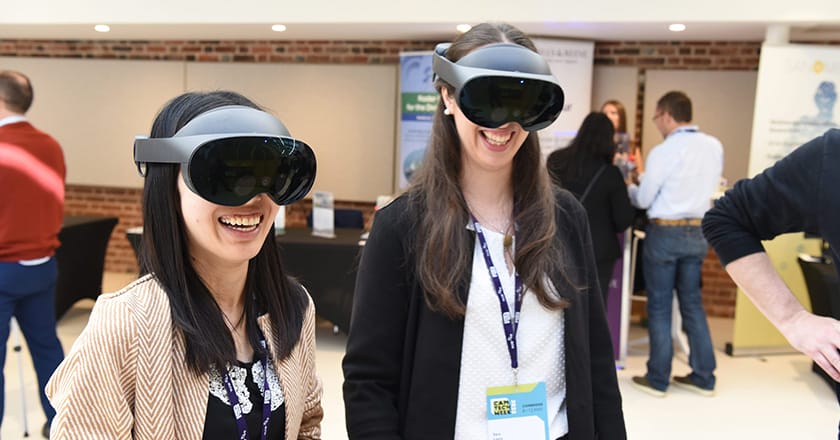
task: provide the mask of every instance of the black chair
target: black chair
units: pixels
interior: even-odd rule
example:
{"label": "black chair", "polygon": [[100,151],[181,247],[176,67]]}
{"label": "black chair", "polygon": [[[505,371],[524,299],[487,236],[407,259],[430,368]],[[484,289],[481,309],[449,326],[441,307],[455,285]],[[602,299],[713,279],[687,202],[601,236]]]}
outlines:
{"label": "black chair", "polygon": [[[840,319],[840,281],[833,263],[830,258],[822,256],[813,256],[801,253],[798,258],[798,262],[803,274],[811,304],[812,312],[817,315]],[[812,363],[812,370],[819,375],[834,389],[835,381],[823,371],[816,363]]]}
{"label": "black chair", "polygon": [[55,254],[58,267],[58,275],[56,288],[55,307],[56,318],[58,319],[76,302],[84,298],[96,299],[102,292],[102,283],[105,259],[108,243],[112,232],[119,219],[115,217],[83,216],[66,216],[59,237],[61,244]]}
{"label": "black chair", "polygon": [[[364,229],[364,221],[362,211],[357,209],[334,209],[334,228],[345,228]],[[312,226],[312,213],[310,212],[307,217],[307,226],[311,228]]]}

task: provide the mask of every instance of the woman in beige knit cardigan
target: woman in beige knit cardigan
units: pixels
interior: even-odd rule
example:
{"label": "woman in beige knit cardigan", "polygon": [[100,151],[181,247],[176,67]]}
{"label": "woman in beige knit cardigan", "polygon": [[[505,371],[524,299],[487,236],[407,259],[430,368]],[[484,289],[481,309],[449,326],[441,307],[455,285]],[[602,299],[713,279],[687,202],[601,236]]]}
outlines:
{"label": "woman in beige knit cardigan", "polygon": [[273,223],[279,204],[291,203],[305,196],[315,178],[315,156],[306,144],[291,137],[281,122],[246,98],[232,92],[187,93],[170,101],[155,118],[150,137],[135,139],[134,152],[138,168],[145,173],[141,270],[147,274],[118,292],[99,297],[88,324],[48,384],[47,393],[57,412],[51,431],[53,439],[320,439],[321,385],[315,373],[314,307],[303,287],[284,276],[273,236]]}

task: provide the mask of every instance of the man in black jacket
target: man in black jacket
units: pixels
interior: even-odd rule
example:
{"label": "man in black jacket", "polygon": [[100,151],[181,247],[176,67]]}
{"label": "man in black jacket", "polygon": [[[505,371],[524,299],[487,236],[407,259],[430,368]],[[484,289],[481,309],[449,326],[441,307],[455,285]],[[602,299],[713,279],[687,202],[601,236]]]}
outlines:
{"label": "man in black jacket", "polygon": [[[765,316],[778,328],[794,348],[808,355],[836,381],[840,381],[840,321],[811,314],[801,305],[775,271],[760,242],[784,233],[803,232],[819,235],[828,242],[836,265],[840,262],[840,162],[840,130],[833,129],[805,144],[754,178],[740,181],[705,215],[702,225],[704,234],[719,256],[728,273]],[[840,385],[836,384],[839,398]]]}

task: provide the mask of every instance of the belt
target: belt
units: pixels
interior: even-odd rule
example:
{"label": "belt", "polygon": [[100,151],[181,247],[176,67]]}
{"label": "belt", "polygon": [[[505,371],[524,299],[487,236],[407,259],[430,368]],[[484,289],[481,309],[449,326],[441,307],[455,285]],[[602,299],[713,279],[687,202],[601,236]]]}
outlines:
{"label": "belt", "polygon": [[656,225],[665,226],[701,226],[702,220],[701,218],[675,219],[665,219],[655,218],[650,221]]}

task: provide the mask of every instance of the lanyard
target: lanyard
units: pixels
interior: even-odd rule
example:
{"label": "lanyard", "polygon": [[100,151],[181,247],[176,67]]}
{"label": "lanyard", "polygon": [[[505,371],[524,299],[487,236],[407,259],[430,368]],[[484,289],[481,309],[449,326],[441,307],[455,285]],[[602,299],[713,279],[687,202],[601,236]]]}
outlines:
{"label": "lanyard", "polygon": [[516,343],[516,335],[518,328],[522,303],[521,297],[523,289],[520,277],[514,267],[514,275],[515,293],[514,314],[511,318],[510,310],[497,270],[492,260],[489,248],[481,226],[473,216],[472,221],[482,249],[483,256],[496,292],[500,305],[503,326],[506,338],[506,344],[511,360],[511,367],[513,370],[515,379],[518,371],[518,349]]}
{"label": "lanyard", "polygon": [[[271,416],[271,392],[269,388],[268,375],[269,375],[267,357],[265,353],[266,343],[265,338],[261,335],[260,342],[263,348],[263,355],[260,356],[260,361],[263,367],[264,376],[263,387],[263,405],[261,435],[261,440],[266,440],[268,435],[268,429]],[[250,440],[247,430],[247,426],[238,397],[234,389],[230,376],[229,371],[225,371],[222,376],[224,385],[235,416],[237,427],[239,434],[239,440]]]}
{"label": "lanyard", "polygon": [[671,133],[669,135],[680,133],[695,133],[699,132],[699,130],[697,126],[684,126],[676,129]]}

